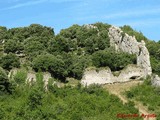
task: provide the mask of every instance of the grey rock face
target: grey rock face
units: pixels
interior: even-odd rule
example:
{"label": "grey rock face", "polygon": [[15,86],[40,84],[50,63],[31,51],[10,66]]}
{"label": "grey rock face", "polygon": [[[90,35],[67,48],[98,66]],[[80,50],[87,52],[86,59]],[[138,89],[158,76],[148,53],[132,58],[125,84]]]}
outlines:
{"label": "grey rock face", "polygon": [[36,74],[33,72],[29,72],[27,75],[27,77],[26,82],[30,84],[33,84],[31,83],[36,82]]}
{"label": "grey rock face", "polygon": [[46,72],[47,73],[43,73],[43,77],[44,85],[45,90],[48,90],[47,86],[48,84],[49,79],[52,78],[50,73]]}
{"label": "grey rock face", "polygon": [[95,26],[90,24],[87,24],[83,26],[86,27],[88,29],[99,29]]}
{"label": "grey rock face", "polygon": [[[97,72],[97,71],[93,69],[91,70],[86,70],[84,73],[84,75],[81,81],[81,84],[85,86],[85,85],[98,84],[102,84],[120,82],[125,82],[130,81],[134,79],[146,78],[149,74],[149,77],[152,73],[152,71],[150,63],[150,58],[148,50],[145,46],[145,42],[142,40],[141,42],[137,42],[135,36],[130,36],[122,31],[119,27],[111,26],[108,33],[110,40],[110,46],[114,47],[116,51],[120,51],[125,52],[131,54],[135,54],[137,57],[137,65],[129,65],[124,69],[122,70],[118,76],[114,76],[109,68],[108,69],[104,69]],[[153,84],[159,84],[160,86],[160,80],[158,79],[157,78]],[[90,26],[85,26],[88,28],[93,28],[95,27],[88,25]],[[156,81],[157,80],[159,81]]]}
{"label": "grey rock face", "polygon": [[153,77],[152,75],[151,81],[152,85],[158,87],[160,86],[160,77],[158,75],[154,75]]}
{"label": "grey rock face", "polygon": [[139,79],[143,77],[144,77],[144,72],[142,68],[135,65],[128,65],[125,69],[121,70],[119,75],[118,76],[114,76],[111,71],[110,68],[100,69],[102,70],[96,71],[95,69],[87,70],[84,72],[84,75],[81,81],[81,84],[85,86],[88,86],[92,84],[100,84],[98,85],[109,84],[107,83],[112,84],[118,82],[125,82],[130,81],[134,79]]}
{"label": "grey rock face", "polygon": [[100,84],[98,85],[109,83],[113,83],[112,79],[113,77],[111,70],[108,68],[109,69],[104,69],[97,71],[94,69],[90,70],[86,70],[83,77],[81,81],[81,84],[85,86],[88,86],[92,84]]}
{"label": "grey rock face", "polygon": [[137,58],[137,66],[141,67],[142,69],[143,67],[144,72],[144,76],[151,75],[152,73],[152,71],[150,63],[150,58],[148,50],[145,46],[145,42],[142,40],[141,42],[137,42],[136,38],[133,35],[133,37],[128,35],[128,34],[125,33],[124,35],[123,31],[120,28],[112,26],[112,27],[109,28],[109,34],[108,32],[110,39],[110,45],[115,48],[116,51],[121,51],[131,54],[136,54]]}

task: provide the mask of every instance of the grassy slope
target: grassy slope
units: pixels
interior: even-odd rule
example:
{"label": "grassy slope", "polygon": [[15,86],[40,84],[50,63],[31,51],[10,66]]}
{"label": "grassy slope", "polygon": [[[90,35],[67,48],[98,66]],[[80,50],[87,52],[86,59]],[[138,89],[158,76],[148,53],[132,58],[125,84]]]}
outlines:
{"label": "grassy slope", "polygon": [[156,88],[152,86],[151,87],[150,81],[145,81],[144,83],[135,87],[134,87],[128,91],[126,92],[126,96],[131,99],[134,100],[142,102],[144,106],[148,107],[148,110],[152,111],[152,113],[156,114],[158,116],[157,119],[160,120],[160,88]]}

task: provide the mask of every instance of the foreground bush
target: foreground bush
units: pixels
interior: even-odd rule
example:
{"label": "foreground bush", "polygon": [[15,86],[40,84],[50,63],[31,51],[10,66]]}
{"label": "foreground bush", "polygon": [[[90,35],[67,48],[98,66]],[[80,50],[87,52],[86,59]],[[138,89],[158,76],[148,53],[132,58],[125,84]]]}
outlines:
{"label": "foreground bush", "polygon": [[[134,108],[132,104],[127,104],[123,105],[123,103],[115,96],[110,94],[102,89],[101,87],[97,86],[92,86],[88,88],[83,88],[79,86],[78,86],[74,88],[70,87],[58,88],[55,86],[49,87],[49,91],[48,92],[44,92],[44,90],[39,88],[39,86],[33,85],[35,86],[30,87],[26,85],[22,87],[18,86],[14,94],[6,97],[0,97],[0,111],[4,114],[0,114],[0,118],[3,119],[16,120],[14,119],[21,120],[31,119],[38,120],[83,120],[81,119],[88,120],[103,120],[107,119],[112,120],[117,120],[117,114],[122,113],[129,114],[138,113],[138,110]],[[138,117],[137,120],[139,119]]]}
{"label": "foreground bush", "polygon": [[139,86],[134,87],[129,91],[126,92],[126,95],[128,98],[135,99],[138,101],[140,101],[144,104],[142,105],[146,105],[150,111],[155,114],[160,118],[160,101],[159,103],[160,99],[160,88],[156,87],[153,87],[151,84],[151,82],[149,78],[147,79],[146,79],[142,85],[137,85]]}

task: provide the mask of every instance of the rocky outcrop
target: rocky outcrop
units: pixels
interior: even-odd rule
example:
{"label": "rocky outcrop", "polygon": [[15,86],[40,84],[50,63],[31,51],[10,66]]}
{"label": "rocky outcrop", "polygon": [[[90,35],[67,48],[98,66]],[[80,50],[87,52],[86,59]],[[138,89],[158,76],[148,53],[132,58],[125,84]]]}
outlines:
{"label": "rocky outcrop", "polygon": [[97,30],[99,29],[95,26],[91,24],[87,24],[83,26],[88,29],[97,29]]}
{"label": "rocky outcrop", "polygon": [[120,75],[116,78],[117,80],[117,82],[126,82],[131,80],[136,79],[144,78],[144,70],[142,68],[135,65],[128,65],[127,67],[122,70],[121,71]]}
{"label": "rocky outcrop", "polygon": [[43,77],[44,85],[45,90],[47,90],[47,87],[49,79],[52,78],[50,73],[46,72],[47,73],[43,73]]}
{"label": "rocky outcrop", "polygon": [[142,40],[141,42],[137,42],[136,38],[133,36],[129,36],[128,34],[124,33],[123,32],[120,28],[112,26],[112,27],[109,28],[109,34],[108,32],[110,39],[110,45],[115,48],[116,51],[120,51],[129,53],[130,54],[136,54],[137,58],[137,66],[141,67],[144,71],[144,76],[146,77],[147,75],[151,75],[152,73],[152,71],[150,63],[150,58],[148,50],[145,46],[145,42]]}
{"label": "rocky outcrop", "polygon": [[30,84],[34,82],[36,82],[36,74],[33,72],[29,72],[27,75],[27,77],[26,82]]}
{"label": "rocky outcrop", "polygon": [[[82,79],[81,84],[85,85],[96,84],[102,84],[120,82],[126,82],[135,79],[146,78],[149,74],[149,77],[152,73],[152,71],[150,63],[150,58],[148,50],[145,46],[145,42],[142,40],[141,42],[137,42],[135,36],[130,36],[122,31],[119,27],[111,26],[108,33],[110,40],[110,46],[116,48],[114,49],[118,52],[120,51],[125,52],[131,54],[135,54],[137,57],[137,65],[128,65],[127,67],[120,71],[120,73],[118,76],[114,76],[109,68],[97,71],[94,69],[86,70]],[[89,28],[93,28],[93,26],[86,26]],[[158,83],[160,82],[155,82]]]}
{"label": "rocky outcrop", "polygon": [[139,79],[144,77],[144,72],[142,68],[135,65],[128,65],[125,69],[121,70],[119,75],[118,76],[114,76],[111,71],[110,68],[104,68],[100,70],[96,70],[96,67],[95,69],[91,68],[93,69],[86,69],[86,72],[85,70],[84,75],[81,81],[81,84],[85,86],[88,86],[92,84],[98,84],[100,85],[110,83],[110,84],[120,82],[125,82],[130,81],[134,79]]}
{"label": "rocky outcrop", "polygon": [[91,24],[87,24],[82,26],[88,29],[95,29],[97,32],[98,37],[99,35],[99,31],[98,27]]}
{"label": "rocky outcrop", "polygon": [[152,85],[158,87],[160,87],[160,77],[158,75],[154,75],[153,77],[152,75],[151,81]]}
{"label": "rocky outcrop", "polygon": [[13,79],[14,75],[17,73],[18,69],[15,68],[11,70],[10,71],[8,74],[8,78]]}
{"label": "rocky outcrop", "polygon": [[93,68],[91,69],[86,69],[85,73],[84,71],[84,76],[82,77],[81,84],[85,86],[85,85],[87,86],[93,84],[100,84],[113,83],[112,79],[113,77],[111,70],[108,68],[106,68],[101,70],[95,71],[97,70]]}
{"label": "rocky outcrop", "polygon": [[[31,83],[36,82],[37,78],[36,80],[36,72],[32,71],[25,72],[27,73],[26,83],[33,84]],[[48,72],[43,72],[45,73],[41,73],[43,74],[44,88],[47,89],[47,85],[50,78],[52,78],[51,74]],[[8,77],[12,79],[13,79],[15,75],[16,75],[18,71],[21,71],[18,69],[13,69],[9,72]]]}

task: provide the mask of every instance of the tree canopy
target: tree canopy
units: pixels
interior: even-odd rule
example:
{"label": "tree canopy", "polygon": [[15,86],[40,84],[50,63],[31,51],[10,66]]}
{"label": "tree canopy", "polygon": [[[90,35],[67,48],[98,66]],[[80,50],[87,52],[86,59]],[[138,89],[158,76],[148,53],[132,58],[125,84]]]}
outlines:
{"label": "tree canopy", "polygon": [[[2,48],[3,52],[8,55],[3,55],[0,61],[1,66],[5,69],[9,70],[15,67],[19,67],[20,65],[19,61],[17,56],[24,55],[26,60],[25,66],[31,67],[35,70],[48,71],[56,76],[66,77],[73,77],[77,79],[81,79],[84,69],[91,66],[102,67],[109,66],[114,72],[123,68],[128,64],[136,64],[135,56],[120,52],[116,53],[110,46],[110,40],[108,35],[108,31],[110,26],[111,25],[98,22],[98,23],[87,25],[82,25],[82,26],[75,24],[68,28],[61,30],[56,36],[54,33],[54,29],[49,27],[44,26],[37,24],[32,24],[27,27],[23,27],[7,29],[6,27],[0,27],[0,31],[2,31],[3,35],[0,34],[0,38],[4,41]],[[154,73],[160,73],[159,66],[160,62],[160,44],[157,42],[149,41],[141,32],[137,32],[128,25],[124,25],[121,29],[123,30],[123,33],[126,33],[132,36],[135,36],[138,41],[145,40],[146,44],[151,56],[151,63]],[[20,61],[23,61],[21,57]]]}

